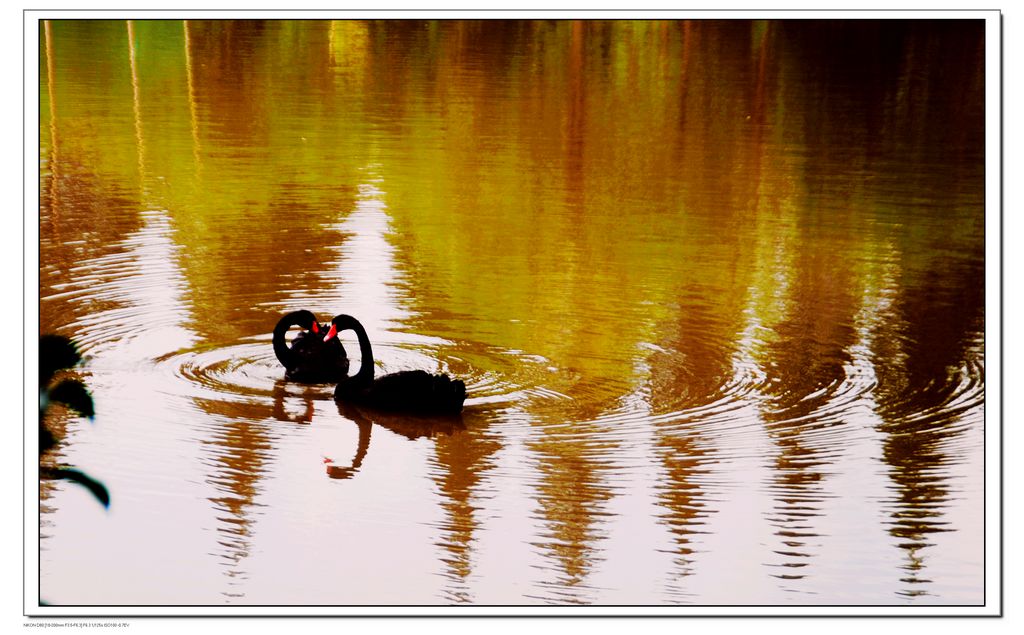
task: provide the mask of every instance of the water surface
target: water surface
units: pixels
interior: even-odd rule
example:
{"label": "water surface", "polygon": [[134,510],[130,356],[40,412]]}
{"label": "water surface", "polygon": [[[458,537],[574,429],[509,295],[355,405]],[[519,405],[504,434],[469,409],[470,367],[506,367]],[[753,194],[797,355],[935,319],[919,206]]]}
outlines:
{"label": "water surface", "polygon": [[[82,21],[47,22],[40,31],[40,330],[74,337],[87,358],[79,371],[96,398],[96,421],[57,417],[65,440],[50,461],[76,465],[105,483],[114,499],[108,512],[72,483],[41,484],[40,598],[55,605],[371,605],[408,604],[976,605],[984,603],[984,24],[980,21]],[[299,308],[358,317],[371,335],[378,373],[417,368],[464,378],[470,395],[459,419],[421,419],[355,410],[334,403],[331,386],[287,383],[270,347],[270,332],[281,314]]]}

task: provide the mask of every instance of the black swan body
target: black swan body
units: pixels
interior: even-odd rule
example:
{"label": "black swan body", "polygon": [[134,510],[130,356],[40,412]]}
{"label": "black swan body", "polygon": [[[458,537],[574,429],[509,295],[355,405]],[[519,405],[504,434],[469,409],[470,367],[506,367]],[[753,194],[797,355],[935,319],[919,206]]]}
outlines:
{"label": "black swan body", "polygon": [[358,404],[381,410],[428,414],[455,414],[462,410],[466,394],[465,383],[460,380],[454,380],[444,374],[434,375],[421,370],[402,371],[375,378],[371,344],[364,328],[355,318],[347,315],[338,315],[332,321],[330,329],[323,340],[328,341],[336,339],[339,332],[352,329],[358,337],[361,356],[360,368],[356,374],[341,380],[335,389],[335,401]]}
{"label": "black swan body", "polygon": [[[318,323],[314,314],[307,310],[299,310],[287,314],[280,319],[273,332],[273,348],[277,358],[285,368],[285,378],[294,381],[321,383],[339,381],[347,375],[349,364],[346,352],[341,342],[335,338],[326,342],[320,334],[329,328],[327,324]],[[290,346],[286,341],[286,334],[291,326],[299,326],[305,330],[296,335]]]}

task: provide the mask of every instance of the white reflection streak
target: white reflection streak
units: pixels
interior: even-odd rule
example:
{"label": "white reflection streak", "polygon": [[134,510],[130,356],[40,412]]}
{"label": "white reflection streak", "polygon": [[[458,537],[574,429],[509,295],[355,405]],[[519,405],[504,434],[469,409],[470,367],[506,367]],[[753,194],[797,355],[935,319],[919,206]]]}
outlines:
{"label": "white reflection streak", "polygon": [[[648,464],[627,462],[616,467],[631,474],[617,483],[616,494],[605,505],[609,520],[604,526],[606,534],[599,547],[607,553],[626,553],[632,544],[644,544],[655,547],[636,554],[631,566],[619,568],[607,563],[598,563],[589,580],[595,587],[628,589],[633,595],[626,601],[641,604],[654,601],[665,592],[665,585],[673,586],[680,576],[674,563],[677,553],[670,525],[665,520],[665,508],[659,492],[673,482],[663,461],[654,461]],[[635,389],[622,397],[618,411],[627,412],[637,421],[654,421],[656,414],[651,407],[651,390],[653,371],[647,355],[637,354],[633,366],[633,376],[645,378],[637,383]],[[630,457],[657,457],[659,453],[655,425],[643,425],[631,431],[622,450]]]}
{"label": "white reflection streak", "polygon": [[[876,273],[866,275],[862,294],[863,300],[860,308],[854,319],[854,327],[857,333],[858,341],[850,350],[852,368],[848,369],[848,374],[856,373],[871,383],[872,390],[863,395],[864,400],[870,403],[872,414],[875,410],[874,388],[877,383],[877,378],[871,358],[871,352],[874,348],[876,330],[887,325],[888,320],[885,316],[892,315],[894,301],[898,293],[898,281],[900,274],[892,246],[888,244],[886,257],[881,260],[880,270]],[[901,350],[899,362],[903,361],[905,355]]]}
{"label": "white reflection streak", "polygon": [[[863,301],[853,319],[856,340],[847,351],[851,359],[844,370],[847,382],[856,385],[860,393],[856,407],[843,413],[842,438],[833,440],[833,446],[841,450],[829,458],[828,480],[831,491],[842,492],[842,496],[826,497],[822,500],[819,521],[821,545],[816,555],[817,566],[822,570],[834,570],[864,567],[868,570],[877,563],[892,561],[894,554],[885,535],[885,522],[879,522],[879,502],[891,497],[887,489],[889,483],[881,463],[878,470],[864,470],[865,459],[872,460],[883,456],[883,435],[878,431],[881,420],[877,414],[874,396],[877,380],[872,354],[880,327],[884,326],[897,293],[898,272],[895,258],[888,254],[882,259],[864,259],[872,263],[882,263],[876,272],[872,266],[862,277],[860,292]],[[886,583],[875,589],[879,592],[878,601],[884,601],[890,589]]]}
{"label": "white reflection streak", "polygon": [[714,473],[708,475],[709,481],[717,483],[715,490],[708,493],[709,498],[719,498],[714,512],[706,517],[701,542],[701,566],[694,572],[695,580],[680,588],[694,593],[694,601],[717,597],[730,597],[737,604],[762,602],[775,594],[774,584],[764,573],[766,546],[774,543],[773,531],[765,519],[772,504],[762,485],[770,480],[769,457],[765,457],[765,449],[774,447],[762,420],[759,407],[767,377],[764,365],[759,362],[769,324],[785,313],[790,284],[787,272],[792,270],[792,251],[784,228],[774,227],[769,241],[755,253],[757,277],[748,288],[744,312],[745,326],[738,336],[737,348],[731,359],[733,378],[736,385],[749,387],[744,408],[729,412],[729,421],[742,422],[730,432],[718,432],[713,435],[717,460],[708,464]]}
{"label": "white reflection streak", "polygon": [[140,214],[146,223],[138,231],[126,237],[123,242],[124,250],[93,260],[74,273],[77,285],[84,288],[87,300],[128,305],[82,317],[79,325],[91,333],[84,339],[96,341],[123,356],[136,360],[153,358],[168,352],[193,346],[195,335],[181,325],[187,317],[182,298],[185,281],[178,265],[178,247],[171,238],[172,227],[165,211],[147,211]]}
{"label": "white reflection streak", "polygon": [[364,325],[372,342],[401,340],[402,336],[392,330],[408,319],[412,313],[400,305],[400,289],[403,276],[396,266],[393,247],[387,239],[391,226],[382,192],[377,186],[378,178],[360,185],[355,209],[331,228],[339,232],[339,258],[327,274],[331,291],[320,300],[336,312],[350,313]]}
{"label": "white reflection streak", "polygon": [[[143,284],[132,285],[129,290],[136,306],[144,310],[145,315],[172,318],[176,318],[175,323],[157,326],[162,337],[154,338],[160,342],[161,353],[193,345],[195,338],[194,334],[180,325],[187,316],[182,295],[185,284],[185,278],[178,265],[179,247],[171,238],[173,230],[166,211],[148,211],[141,214],[147,224],[133,237],[128,240],[138,264],[137,281]],[[171,340],[176,344],[172,347],[166,346]]]}

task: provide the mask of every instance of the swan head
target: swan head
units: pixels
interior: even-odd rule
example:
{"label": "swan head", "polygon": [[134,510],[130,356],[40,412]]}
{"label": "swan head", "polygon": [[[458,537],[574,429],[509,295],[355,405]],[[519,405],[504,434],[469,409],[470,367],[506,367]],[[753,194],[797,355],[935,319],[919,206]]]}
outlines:
{"label": "swan head", "polygon": [[289,324],[295,325],[305,330],[311,331],[319,335],[320,326],[317,321],[316,317],[311,311],[303,309],[289,314],[282,318],[282,322],[288,321]]}
{"label": "swan head", "polygon": [[323,339],[326,342],[337,336],[338,333],[347,329],[351,329],[360,326],[357,320],[351,316],[343,314],[334,317],[330,323],[330,327]]}

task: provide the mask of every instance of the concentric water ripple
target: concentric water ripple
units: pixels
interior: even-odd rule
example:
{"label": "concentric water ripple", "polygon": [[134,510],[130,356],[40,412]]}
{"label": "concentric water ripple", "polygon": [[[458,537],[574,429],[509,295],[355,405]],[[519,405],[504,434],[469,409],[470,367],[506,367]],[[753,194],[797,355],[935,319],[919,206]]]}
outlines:
{"label": "concentric water ripple", "polygon": [[[159,373],[169,380],[163,389],[172,393],[183,393],[202,398],[232,401],[272,398],[288,395],[298,395],[316,400],[332,400],[334,383],[310,384],[283,381],[283,368],[274,355],[271,344],[264,335],[226,346],[190,348],[159,356],[154,361]],[[419,347],[405,342],[398,343],[386,341],[374,342],[375,374],[380,375],[403,370],[420,369],[435,373],[446,373],[464,381],[467,387],[466,409],[499,409],[523,402],[546,399],[567,400],[567,396],[545,387],[540,382],[549,371],[541,369],[541,363],[516,364],[508,355],[493,351],[463,355],[458,351],[442,359],[434,347]],[[357,357],[352,360],[352,372],[360,362]]]}

